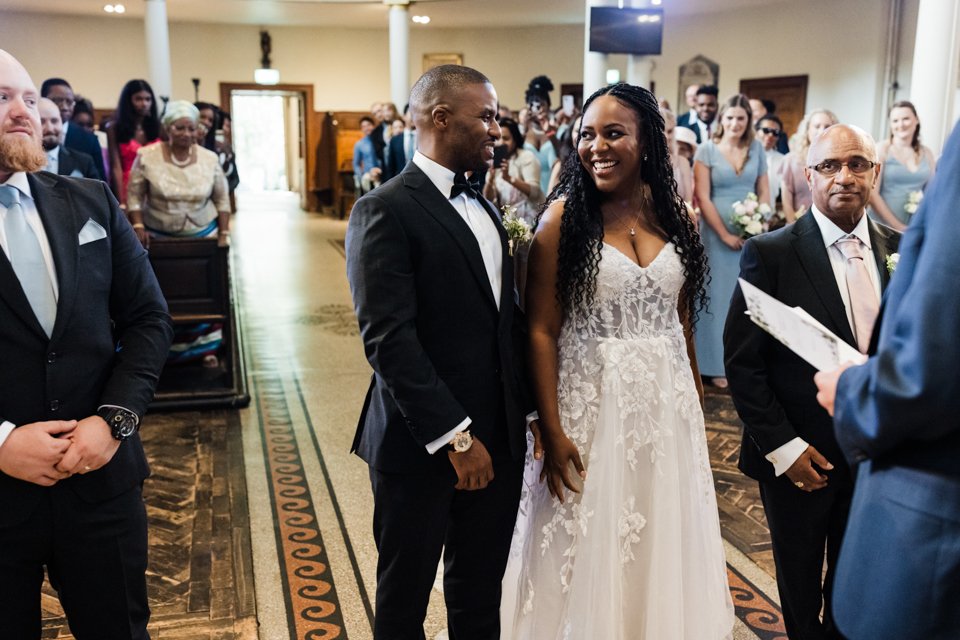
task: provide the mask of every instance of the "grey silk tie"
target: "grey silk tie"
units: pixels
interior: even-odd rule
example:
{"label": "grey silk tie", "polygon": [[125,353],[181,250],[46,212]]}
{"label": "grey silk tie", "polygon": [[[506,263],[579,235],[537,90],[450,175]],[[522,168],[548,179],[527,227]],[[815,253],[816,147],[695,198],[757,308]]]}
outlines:
{"label": "grey silk tie", "polygon": [[9,185],[0,185],[0,203],[6,206],[7,210],[4,221],[7,250],[10,261],[34,313],[48,337],[51,335],[56,316],[56,302],[52,284],[37,236],[28,223],[20,202],[20,193],[16,188]]}

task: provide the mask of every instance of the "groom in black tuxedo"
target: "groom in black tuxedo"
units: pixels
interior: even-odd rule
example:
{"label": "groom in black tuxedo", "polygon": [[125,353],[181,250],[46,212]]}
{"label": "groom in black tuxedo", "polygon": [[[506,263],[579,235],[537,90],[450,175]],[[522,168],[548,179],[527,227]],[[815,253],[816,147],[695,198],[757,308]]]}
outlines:
{"label": "groom in black tuxedo", "polygon": [[[834,625],[830,601],[835,566],[851,502],[854,480],[834,435],[832,419],[817,401],[812,367],[752,322],[745,314],[745,300],[738,286],[732,299],[724,334],[725,362],[732,398],[745,427],[738,467],[758,483],[770,532],[785,626],[790,640],[834,640],[843,638]],[[863,299],[878,308],[880,295],[890,279],[885,260],[897,250],[900,234],[869,219],[864,210],[879,173],[874,143],[866,133],[854,127],[838,124],[825,130],[808,152],[806,172],[813,196],[813,209],[791,226],[747,240],[742,252],[740,277],[791,307],[800,307],[853,347],[866,353],[874,318],[857,318]],[[844,252],[849,241],[857,245],[862,257],[846,258]],[[822,580],[825,547],[828,567]],[[859,273],[865,276],[864,286],[857,286]]]}
{"label": "groom in black tuxedo", "polygon": [[374,637],[378,639],[422,639],[424,619],[442,548],[448,628],[451,640],[497,640],[501,584],[519,504],[528,402],[515,338],[519,315],[515,308],[514,279],[507,240],[497,212],[465,176],[488,167],[501,131],[496,121],[497,95],[488,78],[468,67],[444,65],[426,72],[411,89],[410,106],[418,134],[418,153],[399,175],[359,200],[352,211],[346,238],[348,276],[367,357],[374,370],[359,422],[353,449],[369,464],[375,504],[374,533],[379,555]]}

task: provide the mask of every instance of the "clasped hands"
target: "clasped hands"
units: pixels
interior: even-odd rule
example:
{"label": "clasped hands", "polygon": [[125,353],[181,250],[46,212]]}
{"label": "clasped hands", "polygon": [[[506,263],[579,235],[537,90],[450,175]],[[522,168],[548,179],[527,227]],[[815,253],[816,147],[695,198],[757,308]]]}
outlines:
{"label": "clasped hands", "polygon": [[110,428],[100,416],[95,415],[81,420],[35,422],[15,428],[0,447],[0,471],[9,476],[43,486],[51,486],[73,474],[84,474],[99,469],[109,462],[118,450],[120,442],[113,438]]}

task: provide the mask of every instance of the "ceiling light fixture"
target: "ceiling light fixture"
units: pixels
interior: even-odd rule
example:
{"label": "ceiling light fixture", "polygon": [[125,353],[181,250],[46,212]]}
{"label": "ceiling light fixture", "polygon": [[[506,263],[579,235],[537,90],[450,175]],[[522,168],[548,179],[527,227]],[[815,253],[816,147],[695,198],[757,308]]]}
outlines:
{"label": "ceiling light fixture", "polygon": [[657,6],[661,5],[662,4],[662,0],[652,0],[652,5]]}
{"label": "ceiling light fixture", "polygon": [[415,15],[411,18],[413,22],[420,24],[428,24],[431,20],[429,16]]}
{"label": "ceiling light fixture", "polygon": [[104,11],[108,13],[112,13],[121,14],[125,13],[125,5],[117,3],[115,4],[108,4],[103,7]]}

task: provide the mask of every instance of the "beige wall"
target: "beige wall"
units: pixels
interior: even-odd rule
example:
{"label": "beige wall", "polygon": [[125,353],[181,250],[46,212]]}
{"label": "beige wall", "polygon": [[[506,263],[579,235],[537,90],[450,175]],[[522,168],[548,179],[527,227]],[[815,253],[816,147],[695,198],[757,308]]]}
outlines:
{"label": "beige wall", "polygon": [[[700,53],[719,63],[721,99],[735,92],[741,78],[809,74],[808,107],[826,106],[835,110],[842,119],[881,134],[883,117],[880,113],[886,41],[887,2],[875,0],[805,0],[771,7],[694,16],[667,17],[663,55],[656,58],[653,76],[658,94],[676,102],[679,64]],[[146,75],[142,22],[137,19],[51,16],[5,12],[0,18],[0,45],[21,59],[38,82],[51,75],[62,75],[99,107],[113,106],[124,80]],[[532,28],[464,29],[411,28],[410,82],[420,74],[423,53],[462,53],[466,64],[480,69],[494,80],[502,102],[518,109],[528,80],[541,72],[550,76],[556,85],[582,80],[583,38],[581,26],[549,26]],[[314,83],[316,110],[361,110],[389,95],[387,29],[272,27],[274,67],[280,70],[283,83]],[[219,101],[218,82],[249,82],[260,57],[258,27],[172,22],[170,31],[175,97],[192,98],[191,76],[201,78],[201,99]],[[900,98],[907,96],[917,1],[906,0],[900,66],[902,70]],[[626,56],[610,56],[610,67],[619,67],[626,78]]]}

